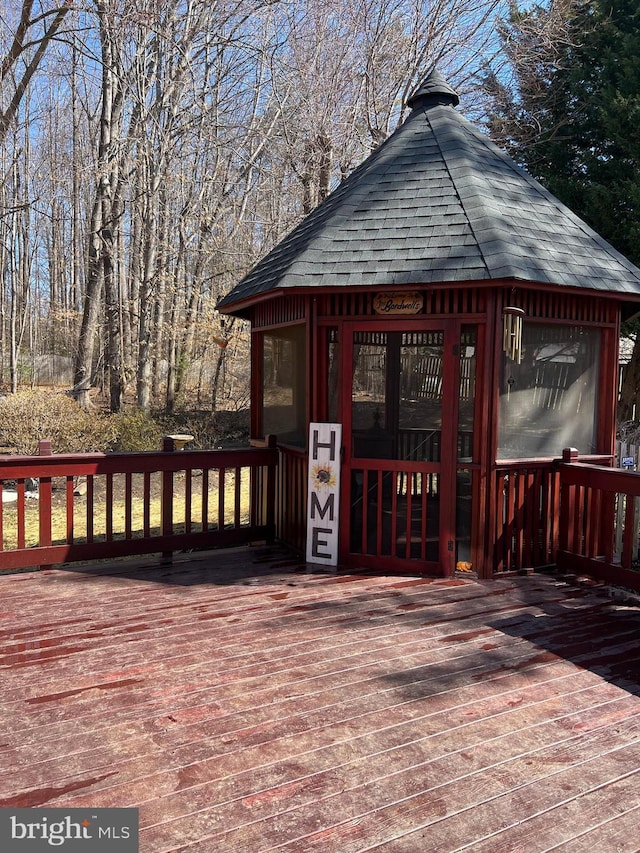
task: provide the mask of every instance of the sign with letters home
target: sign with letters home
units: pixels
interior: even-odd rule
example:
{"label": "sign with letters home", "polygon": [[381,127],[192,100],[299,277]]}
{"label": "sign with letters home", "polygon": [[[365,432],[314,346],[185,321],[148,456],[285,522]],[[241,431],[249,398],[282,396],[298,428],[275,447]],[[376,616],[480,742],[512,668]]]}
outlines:
{"label": "sign with letters home", "polygon": [[307,539],[306,562],[336,566],[338,561],[340,476],[342,425],[331,423],[311,423],[309,435],[309,481],[307,513]]}

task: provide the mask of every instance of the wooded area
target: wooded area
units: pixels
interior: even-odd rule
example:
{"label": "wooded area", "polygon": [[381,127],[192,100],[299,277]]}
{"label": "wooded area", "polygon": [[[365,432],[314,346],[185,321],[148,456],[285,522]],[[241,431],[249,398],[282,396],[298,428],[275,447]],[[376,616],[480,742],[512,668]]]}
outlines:
{"label": "wooded area", "polygon": [[407,96],[434,63],[468,96],[475,90],[478,71],[496,49],[495,15],[506,8],[502,0],[329,0],[320,4],[312,0],[154,0],[132,4],[119,0],[98,0],[78,5],[62,0],[8,0],[0,17],[1,106],[0,141],[0,267],[2,271],[0,381],[7,391],[39,382],[41,360],[67,365],[68,379],[56,374],[85,406],[93,387],[105,391],[112,411],[119,411],[124,399],[172,410],[186,402],[212,408],[247,404],[247,334],[240,321],[217,314],[215,304],[243,274],[399,124]]}
{"label": "wooded area", "polygon": [[[462,97],[462,107],[476,122],[483,117],[492,136],[556,195],[637,264],[640,227],[640,72],[637,61],[640,32],[636,0],[546,0],[538,5],[505,0],[158,0],[127,3],[122,0],[6,0],[0,15],[0,388],[6,391],[50,382],[70,389],[85,407],[96,388],[117,412],[125,399],[143,408],[239,408],[248,404],[248,341],[243,322],[216,313],[217,300],[402,122],[406,98],[434,64]],[[632,418],[638,406],[640,344],[627,370],[620,418]]]}

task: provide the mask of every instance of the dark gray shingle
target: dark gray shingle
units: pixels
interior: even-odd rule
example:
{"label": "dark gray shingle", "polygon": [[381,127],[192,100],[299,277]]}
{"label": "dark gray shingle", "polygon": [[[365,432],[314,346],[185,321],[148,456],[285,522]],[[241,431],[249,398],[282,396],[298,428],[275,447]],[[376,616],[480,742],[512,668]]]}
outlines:
{"label": "dark gray shingle", "polygon": [[640,296],[640,271],[532,178],[455,110],[458,98],[437,73],[430,75],[409,103],[413,110],[405,122],[288,236],[284,239],[220,302],[220,309],[233,311],[235,305],[276,288],[372,286],[514,278],[527,281]]}

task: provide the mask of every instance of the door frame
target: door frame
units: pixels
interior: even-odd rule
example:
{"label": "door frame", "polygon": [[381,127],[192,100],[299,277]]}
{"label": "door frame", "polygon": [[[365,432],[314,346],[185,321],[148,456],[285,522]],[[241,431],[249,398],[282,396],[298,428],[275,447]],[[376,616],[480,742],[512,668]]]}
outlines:
{"label": "door frame", "polygon": [[[341,404],[343,431],[342,491],[340,533],[340,563],[403,572],[433,572],[433,564],[395,555],[386,557],[358,554],[350,552],[351,475],[354,457],[352,453],[352,389],[354,332],[399,332],[404,333],[443,332],[441,452],[438,471],[440,503],[438,539],[438,559],[434,574],[451,577],[455,570],[456,548],[456,483],[458,448],[458,429],[460,350],[461,322],[456,318],[428,319],[422,316],[415,319],[408,317],[391,319],[387,317],[347,320],[342,323],[341,360]],[[411,463],[412,468],[419,467],[419,463]],[[398,460],[378,460],[390,462]]]}

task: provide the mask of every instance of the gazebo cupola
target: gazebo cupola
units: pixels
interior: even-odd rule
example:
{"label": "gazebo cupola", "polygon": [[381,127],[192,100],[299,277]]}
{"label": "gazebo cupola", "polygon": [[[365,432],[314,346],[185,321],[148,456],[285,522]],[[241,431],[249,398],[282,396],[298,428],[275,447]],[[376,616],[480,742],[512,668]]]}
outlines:
{"label": "gazebo cupola", "polygon": [[456,92],[434,70],[407,102],[411,110],[403,124],[247,275],[219,305],[220,310],[252,321],[252,438],[276,435],[281,455],[277,513],[279,538],[302,549],[305,539],[309,423],[340,424],[342,433],[338,561],[346,566],[450,576],[457,569],[471,569],[486,578],[500,571],[546,564],[553,558],[556,525],[552,460],[568,445],[585,454],[611,455],[614,442],[619,324],[625,305],[640,300],[640,271],[519,167],[459,113]]}

